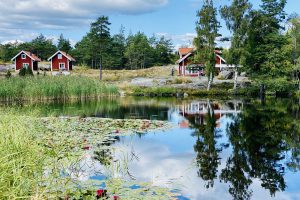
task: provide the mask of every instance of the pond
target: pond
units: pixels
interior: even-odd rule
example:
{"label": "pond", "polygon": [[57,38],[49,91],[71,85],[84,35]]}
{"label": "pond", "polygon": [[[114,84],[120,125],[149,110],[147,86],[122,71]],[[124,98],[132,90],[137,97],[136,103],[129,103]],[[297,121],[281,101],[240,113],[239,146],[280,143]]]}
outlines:
{"label": "pond", "polygon": [[[114,160],[122,160],[125,156],[128,169],[128,179],[133,179],[142,182],[151,182],[153,185],[168,188],[172,191],[178,193],[178,199],[272,199],[300,199],[300,187],[298,183],[300,179],[300,101],[292,99],[267,99],[265,103],[255,99],[199,99],[195,98],[187,99],[165,98],[141,98],[125,97],[127,98],[110,99],[81,103],[34,105],[36,106],[23,106],[24,110],[36,110],[43,116],[53,115],[60,116],[82,116],[123,119],[140,119],[165,120],[173,123],[174,127],[168,130],[155,131],[144,134],[140,133],[135,135],[118,137],[117,141],[110,144],[118,149],[113,152],[101,152],[106,156]],[[104,177],[96,171],[86,166],[86,170],[82,179],[100,179]],[[100,172],[103,166],[100,164],[96,166]]]}

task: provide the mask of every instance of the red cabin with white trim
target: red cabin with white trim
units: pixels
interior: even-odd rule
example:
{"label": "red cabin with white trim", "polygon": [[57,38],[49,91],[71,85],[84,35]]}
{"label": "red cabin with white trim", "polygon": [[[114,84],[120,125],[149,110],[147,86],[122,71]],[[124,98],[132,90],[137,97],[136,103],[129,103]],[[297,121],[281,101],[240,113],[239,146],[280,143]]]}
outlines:
{"label": "red cabin with white trim", "polygon": [[[179,53],[180,59],[176,62],[179,66],[178,67],[179,76],[199,76],[204,75],[204,65],[200,63],[198,64],[193,64],[194,48],[179,48]],[[222,69],[232,67],[234,67],[235,66],[227,65],[225,59],[221,57],[222,52],[219,50],[215,50],[216,58],[215,57],[216,63],[216,65],[215,66],[218,71],[222,71]]]}
{"label": "red cabin with white trim", "polygon": [[68,71],[73,70],[73,66],[76,61],[72,56],[63,51],[58,51],[47,60],[51,62],[51,71]]}
{"label": "red cabin with white trim", "polygon": [[30,67],[31,70],[36,71],[38,70],[38,62],[39,62],[42,60],[39,58],[34,54],[28,51],[21,50],[23,51],[19,52],[14,58],[10,59],[15,62],[15,70],[19,70],[25,67],[26,68]]}

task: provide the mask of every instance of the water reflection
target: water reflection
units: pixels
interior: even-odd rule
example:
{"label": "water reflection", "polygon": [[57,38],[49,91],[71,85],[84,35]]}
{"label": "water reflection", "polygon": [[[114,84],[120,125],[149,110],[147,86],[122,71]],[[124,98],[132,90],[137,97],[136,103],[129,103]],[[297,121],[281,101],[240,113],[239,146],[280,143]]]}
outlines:
{"label": "water reflection", "polygon": [[[92,102],[69,104],[53,104],[30,106],[23,106],[25,110],[37,110],[42,116],[55,115],[59,116],[64,115],[75,116],[73,115],[119,118],[134,118],[167,120],[172,122],[178,126],[168,131],[142,134],[135,136],[116,138],[104,145],[117,147],[122,149],[122,153],[118,152],[111,152],[108,147],[94,152],[94,159],[104,166],[121,157],[126,153],[132,156],[132,151],[139,159],[133,159],[128,165],[131,174],[139,181],[149,181],[156,185],[179,190],[182,195],[189,199],[300,199],[300,188],[297,184],[300,179],[300,101],[291,99],[269,99],[263,104],[258,100],[227,100],[229,101],[200,99],[183,100],[170,98],[164,99],[128,98],[120,99],[106,99],[96,102]],[[87,176],[92,177],[96,175],[91,172]]]}
{"label": "water reflection", "polygon": [[[245,104],[242,113],[232,112],[237,115],[227,116],[233,120],[227,126],[226,133],[232,150],[230,155],[226,161],[226,166],[220,170],[219,180],[230,184],[229,188],[229,192],[234,199],[249,199],[252,195],[253,191],[249,189],[253,179],[259,179],[261,183],[261,187],[269,191],[271,196],[275,196],[276,192],[285,190],[287,186],[284,177],[286,169],[285,164],[291,169],[296,170],[299,166],[299,146],[295,147],[298,143],[299,135],[298,107],[295,112],[290,112],[289,104],[285,104],[281,101],[273,101],[268,104],[262,104],[255,102]],[[218,134],[217,124],[215,123],[219,116],[214,114],[214,110],[216,106],[208,102],[208,108],[204,118],[206,120],[200,120],[200,123],[195,123],[194,118],[188,117],[192,127],[196,129],[194,136],[198,136],[194,148],[197,155],[197,164],[199,168],[198,175],[204,180],[208,181],[206,187],[213,186],[214,179],[217,179],[217,170],[220,163],[220,153],[223,149],[217,146],[216,140],[222,136]],[[291,153],[291,157],[286,159],[286,156]],[[194,115],[202,115],[196,112]]]}

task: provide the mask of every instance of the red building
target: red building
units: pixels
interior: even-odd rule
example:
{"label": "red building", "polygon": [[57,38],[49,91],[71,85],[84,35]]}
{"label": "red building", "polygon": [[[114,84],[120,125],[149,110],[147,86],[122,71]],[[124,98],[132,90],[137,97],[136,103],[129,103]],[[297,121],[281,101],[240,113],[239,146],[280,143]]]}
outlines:
{"label": "red building", "polygon": [[74,62],[76,62],[76,60],[70,55],[65,52],[61,51],[58,51],[47,60],[51,62],[51,71],[69,71],[73,69]]}
{"label": "red building", "polygon": [[15,62],[15,70],[19,70],[23,68],[24,67],[26,68],[31,67],[29,68],[33,70],[36,71],[38,70],[38,62],[39,62],[42,60],[36,56],[37,55],[30,53],[32,52],[22,50],[21,52],[20,52],[11,60]]}
{"label": "red building", "polygon": [[[179,66],[178,68],[179,76],[197,76],[204,75],[204,65],[202,64],[193,64],[194,48],[179,48],[179,55],[180,57],[177,63]],[[221,51],[219,50],[215,50],[216,56],[216,67],[220,72],[223,68],[227,68],[228,66],[226,63],[225,59],[221,57]]]}

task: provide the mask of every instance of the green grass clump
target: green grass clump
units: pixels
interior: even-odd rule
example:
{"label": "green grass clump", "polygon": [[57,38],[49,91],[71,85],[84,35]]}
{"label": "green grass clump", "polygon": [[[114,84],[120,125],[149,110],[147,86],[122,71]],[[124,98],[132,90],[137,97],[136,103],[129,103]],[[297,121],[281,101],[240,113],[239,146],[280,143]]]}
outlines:
{"label": "green grass clump", "polygon": [[114,86],[108,85],[103,83],[98,80],[86,77],[74,77],[71,76],[67,77],[26,77],[22,78],[20,77],[16,77],[8,79],[4,79],[0,80],[0,99],[3,101],[28,100],[65,100],[73,98],[79,98],[77,99],[88,98],[96,98],[102,96],[106,96],[115,95],[118,93],[118,89]]}
{"label": "green grass clump", "polygon": [[32,131],[32,127],[27,125],[34,123],[34,121],[29,121],[29,118],[21,117],[16,117],[10,114],[6,114],[0,116],[0,135],[1,133],[0,147],[0,199],[15,199],[19,198],[26,199],[34,198],[39,199],[38,195],[43,193],[39,184],[41,182],[43,163],[43,149],[35,141],[34,131]]}

